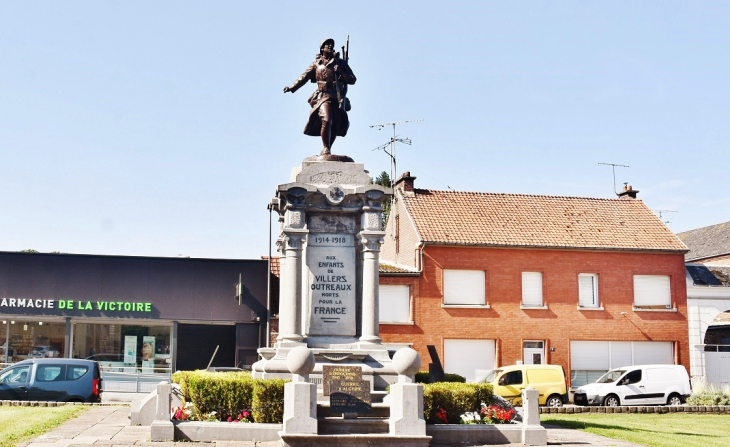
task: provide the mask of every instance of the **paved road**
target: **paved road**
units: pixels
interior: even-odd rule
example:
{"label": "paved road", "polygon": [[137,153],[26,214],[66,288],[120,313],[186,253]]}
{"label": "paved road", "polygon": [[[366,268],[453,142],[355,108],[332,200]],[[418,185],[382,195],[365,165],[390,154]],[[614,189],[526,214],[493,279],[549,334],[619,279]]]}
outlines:
{"label": "paved road", "polygon": [[[95,406],[91,410],[47,433],[20,445],[20,447],[68,447],[96,445],[112,447],[119,446],[168,447],[280,447],[280,442],[263,442],[243,441],[239,442],[221,441],[213,443],[173,442],[150,442],[150,427],[130,426],[130,406]],[[635,447],[639,445],[614,440],[574,430],[550,426],[546,426],[548,435],[548,445],[583,446],[596,446]],[[521,444],[511,444],[510,447],[519,447]],[[501,447],[492,445],[488,447]]]}

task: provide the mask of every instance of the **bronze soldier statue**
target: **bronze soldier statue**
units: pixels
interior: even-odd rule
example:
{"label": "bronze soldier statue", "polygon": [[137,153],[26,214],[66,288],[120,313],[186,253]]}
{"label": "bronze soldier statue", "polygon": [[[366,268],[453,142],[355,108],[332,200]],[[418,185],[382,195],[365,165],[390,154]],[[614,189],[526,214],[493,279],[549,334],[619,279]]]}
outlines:
{"label": "bronze soldier statue", "polygon": [[347,85],[355,84],[356,78],[345,59],[341,59],[334,51],[335,42],[332,38],[324,40],[320,46],[320,53],[316,56],[314,61],[292,85],[284,88],[284,92],[295,92],[307,82],[317,83],[317,89],[308,100],[311,107],[309,118],[304,130],[305,135],[316,136],[321,136],[323,144],[321,155],[330,155],[331,147],[337,136],[345,137],[349,127],[349,120],[346,112],[349,108],[349,101],[344,95]]}

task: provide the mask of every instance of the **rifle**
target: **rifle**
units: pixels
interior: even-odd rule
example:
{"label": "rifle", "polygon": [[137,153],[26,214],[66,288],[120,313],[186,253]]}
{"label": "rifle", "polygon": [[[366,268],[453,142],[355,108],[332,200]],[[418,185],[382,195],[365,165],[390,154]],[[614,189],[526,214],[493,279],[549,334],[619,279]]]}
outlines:
{"label": "rifle", "polygon": [[[344,82],[341,96],[340,93],[339,86],[337,90],[338,92],[338,99],[340,107],[343,111],[347,111],[346,105],[347,101],[346,94],[347,96],[348,85]],[[342,46],[342,59],[347,63],[349,63],[349,33],[346,40],[346,46]],[[335,83],[338,84],[338,82]]]}

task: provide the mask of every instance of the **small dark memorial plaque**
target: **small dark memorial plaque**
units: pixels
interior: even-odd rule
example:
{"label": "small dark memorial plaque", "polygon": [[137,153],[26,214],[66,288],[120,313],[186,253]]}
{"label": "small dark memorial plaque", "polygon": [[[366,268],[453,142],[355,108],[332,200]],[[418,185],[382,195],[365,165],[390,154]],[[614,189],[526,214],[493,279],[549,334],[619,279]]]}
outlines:
{"label": "small dark memorial plaque", "polygon": [[332,392],[330,383],[334,380],[347,381],[349,382],[362,380],[362,369],[358,366],[341,366],[323,365],[323,396],[329,396]]}
{"label": "small dark memorial plaque", "polygon": [[360,367],[354,366],[331,366],[325,365],[323,368],[323,394],[330,397],[330,410],[334,413],[366,413],[371,411],[371,403],[370,382],[362,379],[362,371]]}
{"label": "small dark memorial plaque", "polygon": [[371,411],[371,405],[370,382],[362,380],[358,381],[347,381],[333,380],[330,385],[330,410],[334,413],[367,413]]}

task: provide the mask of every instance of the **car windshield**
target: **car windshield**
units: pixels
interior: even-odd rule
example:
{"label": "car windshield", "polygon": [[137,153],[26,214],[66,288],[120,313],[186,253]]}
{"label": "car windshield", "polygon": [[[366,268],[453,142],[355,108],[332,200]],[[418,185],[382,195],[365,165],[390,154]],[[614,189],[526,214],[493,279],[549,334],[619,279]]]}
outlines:
{"label": "car windshield", "polygon": [[497,370],[493,370],[489,371],[483,381],[483,382],[487,383],[492,382],[496,379],[497,375],[503,371],[498,369]]}
{"label": "car windshield", "polygon": [[612,383],[618,380],[625,372],[625,370],[613,370],[608,372],[599,378],[596,382],[597,383]]}

